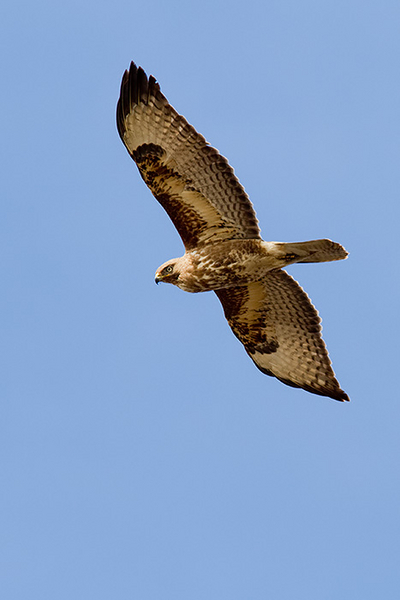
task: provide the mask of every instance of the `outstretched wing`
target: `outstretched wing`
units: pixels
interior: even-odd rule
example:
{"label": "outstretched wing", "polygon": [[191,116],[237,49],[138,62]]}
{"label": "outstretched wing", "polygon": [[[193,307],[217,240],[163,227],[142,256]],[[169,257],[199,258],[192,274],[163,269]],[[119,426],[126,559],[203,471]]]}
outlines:
{"label": "outstretched wing", "polygon": [[332,369],[327,350],[321,335],[320,319],[308,296],[294,279],[283,270],[271,271],[263,281],[258,281],[242,287],[221,289],[215,292],[223,305],[225,315],[234,333],[242,343],[257,367],[265,374],[274,376],[287,385],[302,388],[310,392],[343,401],[349,401],[347,394],[341,389]]}
{"label": "outstretched wing", "polygon": [[177,113],[160,91],[160,87],[153,77],[148,78],[142,69],[131,62],[130,70],[125,72],[122,80],[120,96],[117,107],[117,127],[122,140],[131,156],[135,161],[144,180],[156,198],[167,212],[181,236],[187,250],[207,242],[228,239],[245,239],[260,238],[260,232],[253,206],[226,159],[217,152],[182,116]]}

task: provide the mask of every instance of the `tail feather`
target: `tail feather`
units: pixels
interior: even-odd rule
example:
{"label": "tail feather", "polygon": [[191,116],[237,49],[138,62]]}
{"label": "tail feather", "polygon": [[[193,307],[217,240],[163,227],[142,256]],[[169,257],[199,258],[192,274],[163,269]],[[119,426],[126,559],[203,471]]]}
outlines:
{"label": "tail feather", "polygon": [[303,242],[289,243],[281,243],[286,254],[294,254],[297,258],[292,262],[301,263],[309,263],[326,262],[340,260],[347,258],[348,253],[343,246],[328,239],[321,239]]}

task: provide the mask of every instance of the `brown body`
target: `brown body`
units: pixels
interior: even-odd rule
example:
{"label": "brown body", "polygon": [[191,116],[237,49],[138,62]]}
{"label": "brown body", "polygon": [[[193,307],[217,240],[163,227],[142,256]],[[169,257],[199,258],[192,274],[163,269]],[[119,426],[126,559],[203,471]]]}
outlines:
{"label": "brown body", "polygon": [[228,240],[220,242],[211,242],[192,250],[188,250],[183,256],[166,262],[156,271],[156,283],[162,281],[173,284],[185,291],[192,292],[215,291],[221,289],[246,285],[255,281],[263,280],[269,272],[297,262],[323,262],[327,260],[339,260],[346,257],[347,253],[340,245],[329,240],[319,240],[308,242],[292,243],[267,242],[257,239],[249,240]]}

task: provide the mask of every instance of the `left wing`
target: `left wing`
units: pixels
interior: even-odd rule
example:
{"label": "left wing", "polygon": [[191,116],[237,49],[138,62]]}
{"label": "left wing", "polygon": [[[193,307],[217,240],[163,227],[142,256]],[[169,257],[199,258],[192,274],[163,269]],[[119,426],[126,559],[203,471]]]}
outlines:
{"label": "left wing", "polygon": [[322,341],[320,319],[308,296],[294,279],[283,270],[276,270],[268,273],[264,280],[251,283],[245,286],[221,289],[215,292],[223,306],[224,312],[230,326],[258,368],[265,374],[274,376],[287,385],[302,388],[307,391],[342,401],[348,401],[349,397],[341,388],[335,377],[324,341]]}
{"label": "left wing", "polygon": [[131,63],[130,70],[125,72],[122,80],[120,96],[117,107],[117,125],[120,136],[129,153],[136,163],[145,182],[171,218],[183,241],[187,250],[207,242],[229,239],[261,239],[257,220],[252,204],[227,160],[208,144],[204,138],[168,103],[154,77],[147,77],[143,69]]}

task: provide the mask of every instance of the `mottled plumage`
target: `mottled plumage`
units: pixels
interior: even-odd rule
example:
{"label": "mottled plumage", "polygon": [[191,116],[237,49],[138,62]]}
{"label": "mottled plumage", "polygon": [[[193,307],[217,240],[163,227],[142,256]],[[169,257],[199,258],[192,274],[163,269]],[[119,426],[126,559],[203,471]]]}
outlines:
{"label": "mottled plumage", "polygon": [[341,245],[326,239],[294,243],[264,242],[261,237],[257,219],[251,202],[227,161],[170,105],[152,75],[148,78],[142,69],[133,63],[123,76],[117,110],[117,127],[122,140],[149,188],[171,218],[183,241],[186,251],[184,256],[164,263],[156,272],[156,280],[171,283],[188,292],[214,291],[220,300],[230,326],[256,365],[262,372],[276,377],[286,384],[342,401],[349,399],[335,378],[321,332],[320,319],[309,298],[296,281],[281,268],[290,264],[346,259],[347,253]]}

